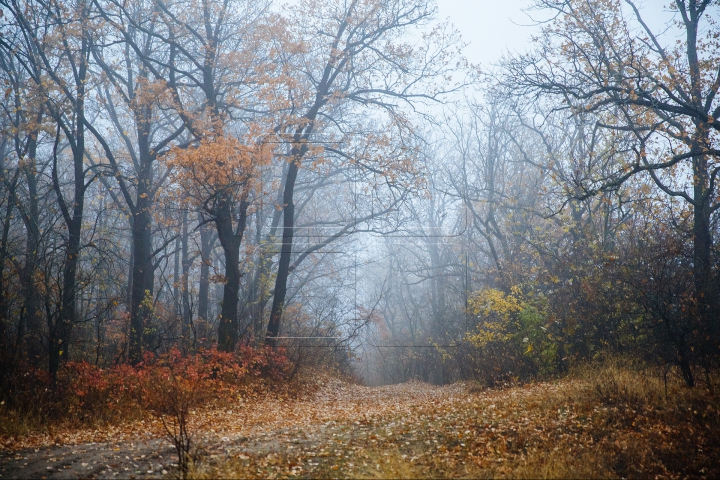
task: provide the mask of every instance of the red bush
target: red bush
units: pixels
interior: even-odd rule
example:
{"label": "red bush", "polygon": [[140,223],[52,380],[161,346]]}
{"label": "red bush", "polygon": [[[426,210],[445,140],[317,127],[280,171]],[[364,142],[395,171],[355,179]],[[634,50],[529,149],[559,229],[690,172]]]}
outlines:
{"label": "red bush", "polygon": [[282,379],[287,370],[288,363],[282,352],[278,352],[268,348],[255,348],[244,346],[236,353],[219,352],[215,349],[202,350],[196,354],[183,356],[177,348],[160,355],[146,354],[143,362],[137,366],[123,365],[101,368],[82,361],[66,362],[59,371],[54,385],[44,370],[29,368],[19,368],[4,376],[1,397],[10,405],[19,410],[33,408],[35,414],[40,410],[47,418],[89,420],[137,417],[140,412],[162,410],[168,392],[194,392],[193,397],[197,404],[215,400],[224,401],[235,397],[241,389],[252,389],[259,377],[274,381]]}

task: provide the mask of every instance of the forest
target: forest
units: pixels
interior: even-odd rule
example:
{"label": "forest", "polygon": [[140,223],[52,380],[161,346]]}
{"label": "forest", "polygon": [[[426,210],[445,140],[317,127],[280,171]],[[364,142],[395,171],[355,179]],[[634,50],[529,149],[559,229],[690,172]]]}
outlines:
{"label": "forest", "polygon": [[715,477],[720,475],[720,249],[715,241],[720,233],[720,1],[668,0],[661,22],[653,12],[659,4],[629,0],[536,0],[526,12],[537,26],[523,51],[508,51],[493,65],[475,65],[465,57],[466,43],[452,23],[441,18],[432,0],[67,0],[0,0],[0,476],[21,477],[279,477]]}

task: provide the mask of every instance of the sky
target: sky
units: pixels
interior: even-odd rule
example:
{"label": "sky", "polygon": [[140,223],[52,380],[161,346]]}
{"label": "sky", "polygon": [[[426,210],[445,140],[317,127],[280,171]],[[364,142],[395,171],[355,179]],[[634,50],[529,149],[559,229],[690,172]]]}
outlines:
{"label": "sky", "polygon": [[[535,0],[435,0],[438,7],[438,19],[450,21],[460,32],[464,40],[470,43],[465,51],[466,57],[474,64],[479,64],[486,71],[499,60],[506,51],[521,52],[532,49],[531,37],[541,31],[532,18],[542,19],[542,12],[528,10]],[[643,17],[650,25],[655,32],[664,30],[666,23],[671,17],[665,5],[672,0],[635,0],[643,12]],[[279,6],[290,5],[298,0],[276,0],[275,5]]]}
{"label": "sky", "polygon": [[471,62],[487,68],[500,59],[503,53],[509,50],[522,52],[530,46],[530,38],[538,29],[532,26],[532,20],[523,10],[531,4],[531,0],[437,0],[440,19],[448,19],[461,33],[464,40],[470,43],[465,52],[467,57]]}
{"label": "sky", "polygon": [[[461,33],[464,40],[470,43],[465,52],[466,56],[472,63],[479,64],[486,70],[501,58],[502,54],[508,51],[521,52],[532,49],[531,36],[540,32],[540,28],[534,25],[531,15],[537,19],[542,19],[542,13],[526,11],[534,0],[436,0],[439,11],[438,19],[448,19]],[[644,20],[649,24],[654,32],[661,32],[667,28],[667,23],[672,16],[666,6],[669,0],[641,0],[636,3],[640,6]],[[665,37],[673,37],[671,30]]]}

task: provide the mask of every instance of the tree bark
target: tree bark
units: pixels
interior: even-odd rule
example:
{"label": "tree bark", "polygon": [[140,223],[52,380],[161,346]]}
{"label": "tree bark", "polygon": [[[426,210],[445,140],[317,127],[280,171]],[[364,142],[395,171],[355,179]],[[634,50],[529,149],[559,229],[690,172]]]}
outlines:
{"label": "tree bark", "polygon": [[[294,233],[294,216],[295,212],[294,199],[294,189],[299,168],[300,152],[294,152],[293,159],[289,165],[283,196],[283,230],[281,250],[273,299],[266,337],[266,344],[272,347],[276,347],[281,325],[281,319],[283,312],[285,299],[287,292],[287,283],[292,252],[292,245]],[[299,147],[293,147],[294,151]]]}
{"label": "tree bark", "polygon": [[[8,243],[11,225],[11,218],[15,203],[13,200],[17,177],[9,186],[5,209],[5,215],[2,224],[2,234],[0,242],[0,365],[4,365],[5,358],[9,353],[9,345],[6,344],[6,335],[7,329],[6,325],[9,320],[8,315],[8,306],[6,292],[6,285],[4,273],[5,267],[5,263],[9,257],[9,243]],[[4,171],[4,163],[2,158],[0,158],[0,176]]]}
{"label": "tree bark", "polygon": [[189,255],[189,251],[188,244],[189,240],[188,225],[188,211],[183,212],[181,244],[181,259],[182,275],[180,284],[181,292],[181,306],[182,324],[181,328],[183,345],[189,345],[190,332],[192,325],[192,314],[190,300],[189,278],[192,261]]}
{"label": "tree bark", "polygon": [[201,251],[201,261],[198,300],[198,317],[205,321],[209,320],[209,282],[212,247],[214,243],[212,234],[205,224],[200,227]]}
{"label": "tree bark", "polygon": [[[57,138],[55,147],[53,170],[54,188],[64,216],[68,232],[68,240],[65,260],[63,268],[63,286],[59,316],[56,325],[49,324],[50,343],[49,354],[49,374],[54,380],[61,361],[67,359],[71,332],[76,319],[76,301],[77,287],[76,280],[81,244],[81,236],[84,207],[84,198],[86,189],[84,159],[85,155],[84,138],[85,127],[84,106],[86,63],[81,61],[79,71],[79,77],[77,83],[77,96],[75,108],[76,122],[73,148],[74,194],[71,216],[62,194],[58,180],[57,163]],[[87,48],[87,41],[84,34],[82,40],[84,52]]]}
{"label": "tree bark", "polygon": [[216,223],[218,235],[225,258],[225,281],[223,289],[223,296],[218,329],[218,347],[221,351],[232,352],[238,340],[238,314],[239,292],[241,274],[239,264],[240,248],[247,220],[247,212],[249,205],[246,192],[239,206],[239,217],[236,231],[233,231],[233,225],[232,198],[223,198],[219,203],[216,213]]}
{"label": "tree bark", "polygon": [[[82,7],[81,19],[80,49],[77,53],[75,84],[75,95],[71,100],[73,104],[74,126],[66,125],[62,128],[70,141],[73,157],[74,195],[72,201],[72,207],[68,206],[62,194],[58,178],[57,161],[58,135],[53,151],[53,185],[68,231],[67,249],[63,269],[63,285],[59,315],[56,324],[51,325],[51,318],[47,318],[49,325],[49,376],[54,380],[61,361],[68,359],[70,338],[76,318],[76,297],[78,288],[76,280],[81,248],[81,237],[84,209],[84,202],[87,186],[85,182],[85,103],[87,72],[87,58],[89,50],[89,34],[87,30],[88,7],[85,3]],[[60,122],[60,116],[56,113],[56,120]],[[71,53],[67,51],[67,56],[71,57]]]}
{"label": "tree bark", "polygon": [[40,289],[36,283],[38,276],[38,252],[40,237],[36,166],[37,141],[35,137],[38,132],[32,132],[28,142],[27,157],[22,169],[27,183],[28,197],[25,213],[22,217],[27,231],[24,270],[22,274],[22,278],[24,299],[21,311],[21,322],[25,323],[26,342],[28,358],[31,364],[38,366],[40,360],[44,355],[44,350],[42,342],[42,319]]}
{"label": "tree bark", "polygon": [[[130,343],[129,354],[131,363],[136,364],[142,361],[142,353],[144,346],[144,335],[147,321],[152,311],[152,304],[154,285],[154,271],[152,261],[152,246],[150,202],[146,201],[147,197],[146,188],[139,187],[137,201],[132,226],[133,260],[131,299],[130,336]],[[145,181],[139,184],[144,185]]]}

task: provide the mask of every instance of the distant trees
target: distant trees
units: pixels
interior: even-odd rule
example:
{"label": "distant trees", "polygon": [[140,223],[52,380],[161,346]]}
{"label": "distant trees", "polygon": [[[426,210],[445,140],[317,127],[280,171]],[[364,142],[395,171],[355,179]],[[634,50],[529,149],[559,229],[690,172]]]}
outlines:
{"label": "distant trees", "polygon": [[[474,375],[486,383],[564,371],[568,366],[606,351],[643,355],[648,361],[676,367],[688,386],[695,385],[700,368],[708,385],[718,358],[718,272],[715,239],[718,223],[716,178],[719,173],[716,118],[720,111],[716,94],[720,84],[717,6],[711,2],[676,2],[670,32],[682,32],[682,40],[672,46],[643,21],[641,10],[631,2],[541,1],[536,6],[552,18],[543,29],[536,52],[508,57],[490,77],[495,85],[485,91],[484,100],[465,109],[465,118],[452,113],[445,139],[438,139],[440,156],[454,158],[441,169],[451,172],[444,184],[433,190],[440,199],[450,191],[456,198],[448,217],[471,219],[460,240],[475,261],[467,263],[472,286],[465,309],[472,327],[466,335],[455,335],[453,349],[438,349],[454,366],[455,375]],[[438,269],[429,255],[422,264],[399,264],[407,283],[420,286],[431,301],[437,279],[430,272],[443,272],[458,261],[446,259]],[[385,310],[397,323],[397,308],[420,310],[406,297]],[[457,314],[444,321],[444,331],[456,331],[462,320]],[[457,227],[441,229],[439,244],[449,244]],[[417,331],[417,314],[407,315],[407,327]],[[416,350],[413,362],[422,364],[425,357]],[[457,272],[444,286],[461,279]]]}
{"label": "distant trees", "polygon": [[[414,46],[399,41],[408,30],[426,25],[432,18],[434,7],[426,0],[404,0],[392,3],[364,0],[326,4],[309,0],[295,7],[287,29],[286,43],[279,47],[286,52],[298,51],[299,55],[288,56],[286,93],[287,117],[283,130],[289,143],[289,163],[283,189],[283,217],[281,250],[266,341],[273,346],[279,334],[290,272],[295,223],[295,188],[299,171],[307,157],[335,156],[346,161],[347,165],[374,173],[375,182],[384,182],[392,189],[412,187],[412,155],[405,138],[412,133],[404,107],[416,102],[435,100],[452,87],[443,78],[454,66],[451,62],[457,58],[458,41],[453,32],[438,29],[428,34],[420,45]],[[373,116],[384,131],[368,123],[367,116]],[[357,148],[358,141],[372,148]],[[366,138],[355,138],[362,133]]]}

